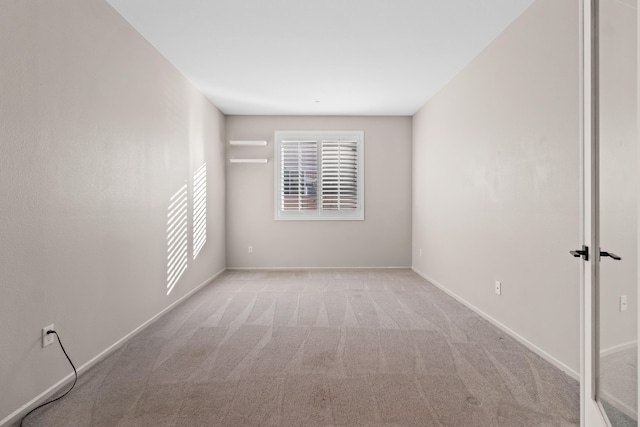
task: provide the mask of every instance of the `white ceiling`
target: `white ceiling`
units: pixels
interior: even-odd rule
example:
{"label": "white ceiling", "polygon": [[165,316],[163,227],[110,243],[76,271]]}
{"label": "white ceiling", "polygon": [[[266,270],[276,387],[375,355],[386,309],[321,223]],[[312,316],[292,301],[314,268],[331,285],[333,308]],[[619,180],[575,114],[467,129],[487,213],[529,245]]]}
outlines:
{"label": "white ceiling", "polygon": [[225,114],[322,115],[412,115],[527,8],[535,0],[106,0]]}

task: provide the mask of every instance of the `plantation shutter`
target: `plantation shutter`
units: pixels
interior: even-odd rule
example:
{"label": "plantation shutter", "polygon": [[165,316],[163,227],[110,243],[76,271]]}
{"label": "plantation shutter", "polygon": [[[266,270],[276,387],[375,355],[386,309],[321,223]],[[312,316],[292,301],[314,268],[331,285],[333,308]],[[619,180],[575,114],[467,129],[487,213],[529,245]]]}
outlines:
{"label": "plantation shutter", "polygon": [[352,140],[345,141],[341,140],[333,141],[324,140],[321,144],[321,175],[322,179],[321,183],[322,187],[321,194],[321,206],[323,210],[346,211],[355,210],[359,209],[358,202],[358,141]]}
{"label": "plantation shutter", "polygon": [[281,181],[280,186],[280,207],[281,211],[294,211],[317,210],[317,186],[318,162],[317,141],[282,141],[280,145],[280,177]]}
{"label": "plantation shutter", "polygon": [[276,220],[364,220],[364,131],[275,131],[274,138],[274,188],[274,212]]}

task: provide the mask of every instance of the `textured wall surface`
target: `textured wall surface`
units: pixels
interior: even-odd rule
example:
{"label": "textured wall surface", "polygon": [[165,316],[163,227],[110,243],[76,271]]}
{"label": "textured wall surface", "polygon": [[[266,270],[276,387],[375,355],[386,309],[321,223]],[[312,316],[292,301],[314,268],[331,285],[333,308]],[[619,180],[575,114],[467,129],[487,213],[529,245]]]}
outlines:
{"label": "textured wall surface", "polygon": [[[580,178],[578,1],[538,0],[422,109],[414,116],[413,167],[413,268],[517,334],[559,365],[575,374],[579,371],[579,265],[567,252],[580,244]],[[502,281],[502,296],[496,295],[493,284],[497,280]]]}
{"label": "textured wall surface", "polygon": [[[41,349],[40,328],[54,323],[77,367],[85,364],[225,267],[224,152],[224,117],[105,2],[98,0],[73,0],[61,2],[3,1],[0,17],[0,233],[0,372],[0,423],[71,373],[57,344]],[[170,198],[187,183],[187,236],[192,234],[192,174],[207,163],[207,242],[194,261],[190,236],[187,240],[187,269],[167,296],[167,220]]]}
{"label": "textured wall surface", "polygon": [[[228,147],[228,157],[260,157],[270,159],[268,164],[227,164],[227,229],[228,237],[227,258],[229,267],[398,267],[410,265],[411,211],[411,117],[398,117],[227,116],[227,136],[229,140],[268,140],[267,147]],[[274,130],[364,130],[365,160],[365,221],[274,221]],[[253,246],[253,254],[248,254],[248,246]]]}
{"label": "textured wall surface", "polygon": [[606,352],[616,351],[626,346],[637,344],[637,307],[635,303],[629,303],[627,312],[619,312],[619,296],[626,295],[629,301],[637,301],[637,189],[638,185],[637,142],[637,68],[636,64],[637,50],[635,10],[627,4],[612,0],[603,0],[600,5],[600,19],[602,23],[600,37],[600,196],[600,243],[603,251],[612,251],[623,259],[617,263],[609,258],[603,258],[601,265],[601,322],[602,332],[601,349]]}

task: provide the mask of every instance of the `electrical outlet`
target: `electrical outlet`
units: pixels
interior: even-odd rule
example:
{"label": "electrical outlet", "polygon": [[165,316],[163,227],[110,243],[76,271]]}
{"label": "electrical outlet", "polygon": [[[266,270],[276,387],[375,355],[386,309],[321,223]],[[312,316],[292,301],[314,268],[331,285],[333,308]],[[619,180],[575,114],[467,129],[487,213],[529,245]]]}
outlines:
{"label": "electrical outlet", "polygon": [[54,343],[54,334],[47,334],[48,331],[53,331],[54,329],[54,325],[52,324],[42,328],[42,346],[43,348],[49,345]]}
{"label": "electrical outlet", "polygon": [[627,297],[625,294],[624,296],[620,296],[619,301],[619,311],[622,312],[627,310]]}
{"label": "electrical outlet", "polygon": [[501,282],[499,281],[495,281],[495,292],[497,295],[501,295]]}
{"label": "electrical outlet", "polygon": [[253,252],[253,246],[248,246],[248,254],[252,254]]}
{"label": "electrical outlet", "polygon": [[419,256],[422,256],[422,248],[419,248]]}

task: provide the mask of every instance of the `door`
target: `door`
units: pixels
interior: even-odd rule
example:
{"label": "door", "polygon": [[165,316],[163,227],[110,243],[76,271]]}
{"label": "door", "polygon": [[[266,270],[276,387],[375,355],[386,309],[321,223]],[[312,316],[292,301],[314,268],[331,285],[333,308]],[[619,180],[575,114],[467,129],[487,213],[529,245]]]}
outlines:
{"label": "door", "polygon": [[638,112],[637,31],[638,21],[637,0],[585,0],[583,4],[584,100],[584,247],[573,254],[584,258],[583,318],[582,393],[583,424],[587,426],[637,426],[638,391],[637,370],[638,315],[638,225],[640,217],[638,211],[638,138],[637,134]]}

